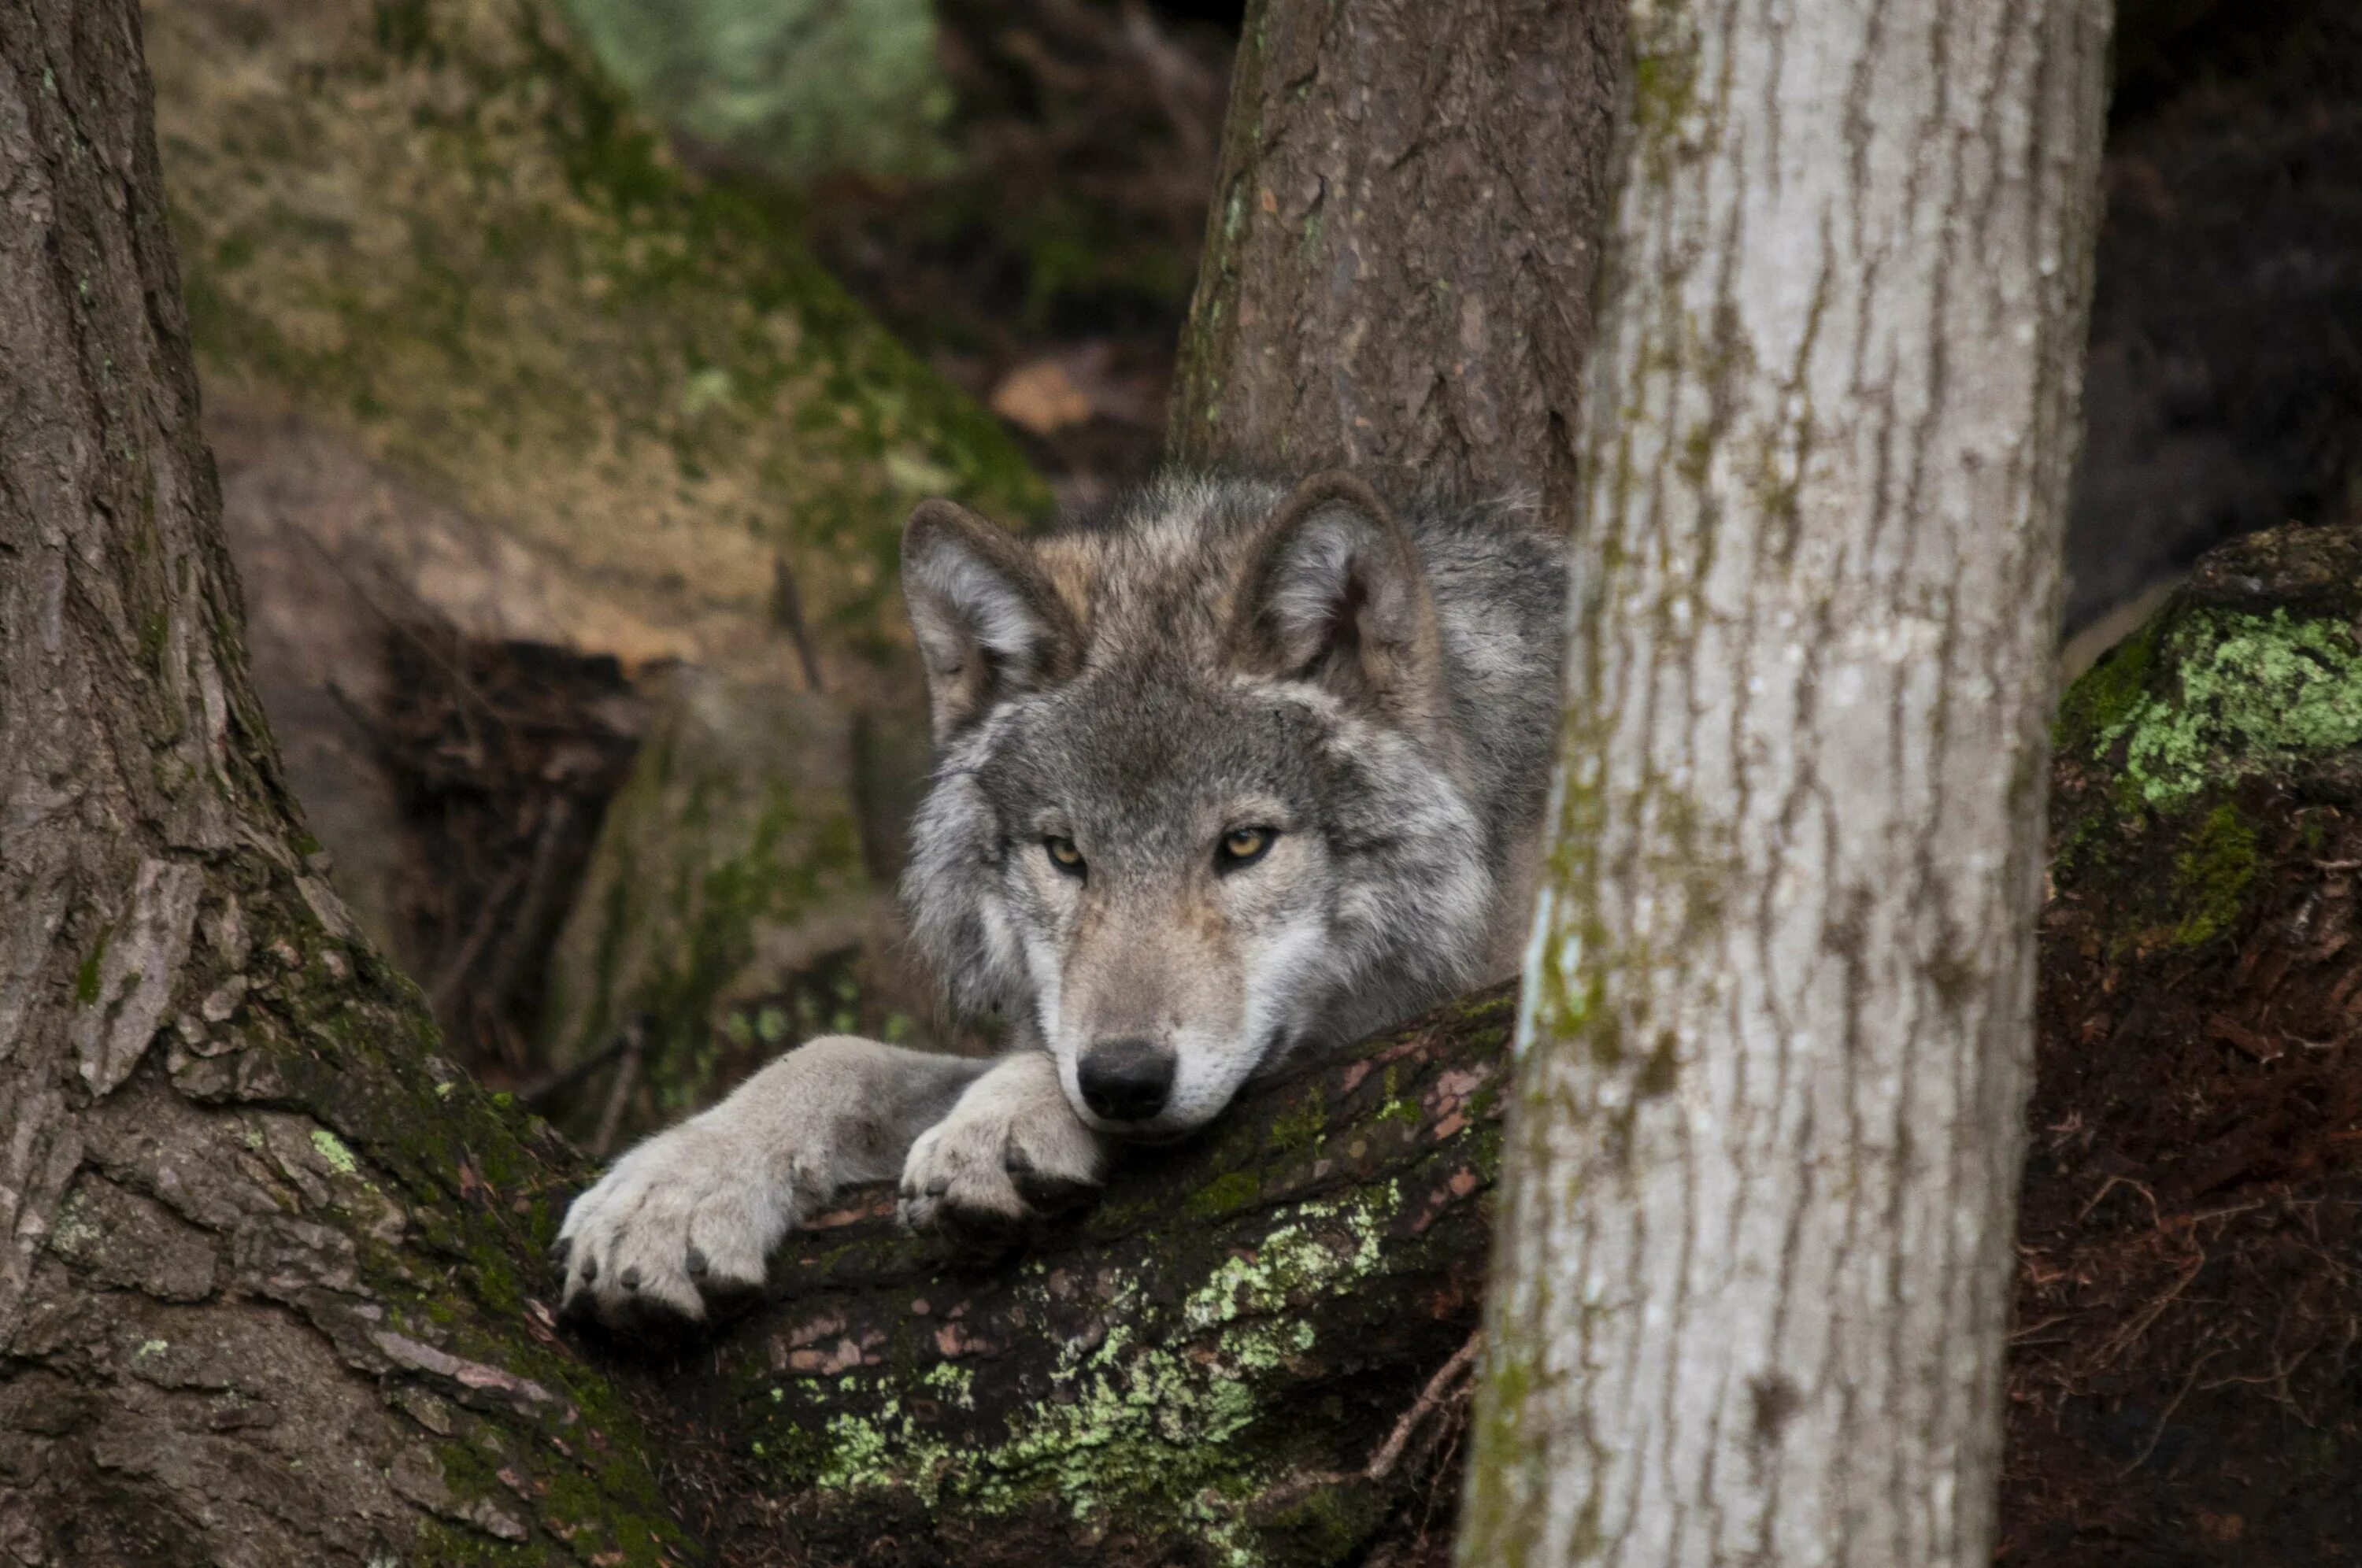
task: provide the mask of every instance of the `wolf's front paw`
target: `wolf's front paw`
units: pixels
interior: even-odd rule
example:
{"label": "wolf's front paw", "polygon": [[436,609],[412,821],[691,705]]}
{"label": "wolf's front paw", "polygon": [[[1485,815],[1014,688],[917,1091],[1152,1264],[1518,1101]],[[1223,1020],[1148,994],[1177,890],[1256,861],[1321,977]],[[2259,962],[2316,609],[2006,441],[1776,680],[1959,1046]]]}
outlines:
{"label": "wolf's front paw", "polygon": [[704,1321],[712,1305],[759,1289],[765,1278],[767,1256],[794,1222],[792,1186],[772,1170],[762,1151],[708,1124],[690,1122],[657,1136],[631,1151],[569,1208],[557,1242],[567,1268],[562,1310],[572,1317],[592,1318],[612,1328],[648,1328],[670,1320]]}
{"label": "wolf's front paw", "polygon": [[899,1210],[904,1222],[915,1230],[997,1234],[1019,1225],[1037,1210],[1060,1207],[1095,1191],[1103,1183],[1107,1158],[1101,1139],[1076,1116],[1057,1085],[1054,1066],[1046,1056],[1025,1056],[1006,1059],[969,1088],[949,1114],[914,1141],[904,1165]]}

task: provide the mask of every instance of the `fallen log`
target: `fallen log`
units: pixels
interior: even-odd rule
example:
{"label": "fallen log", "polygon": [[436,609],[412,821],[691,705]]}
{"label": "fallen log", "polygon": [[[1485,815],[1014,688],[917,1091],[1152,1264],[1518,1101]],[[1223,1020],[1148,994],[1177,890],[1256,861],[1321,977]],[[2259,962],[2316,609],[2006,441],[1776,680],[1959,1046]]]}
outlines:
{"label": "fallen log", "polygon": [[959,1253],[898,1230],[883,1193],[818,1221],[775,1264],[768,1305],[674,1371],[681,1395],[727,1451],[724,1560],[879,1564],[1443,1562],[1467,1373],[1473,1360],[1513,999],[1502,987],[1263,1087],[1190,1146],[1140,1154],[1116,1174],[1101,1202],[992,1253]]}

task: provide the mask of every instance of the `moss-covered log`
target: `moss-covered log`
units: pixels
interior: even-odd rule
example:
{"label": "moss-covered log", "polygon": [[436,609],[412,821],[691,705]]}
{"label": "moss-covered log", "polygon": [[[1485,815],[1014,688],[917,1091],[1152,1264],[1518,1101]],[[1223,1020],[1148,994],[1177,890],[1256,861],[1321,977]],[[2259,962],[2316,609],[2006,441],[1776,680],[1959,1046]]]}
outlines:
{"label": "moss-covered log", "polygon": [[1089,1211],[1051,1222],[1003,1254],[955,1256],[896,1230],[884,1199],[823,1219],[774,1266],[772,1301],[720,1342],[675,1369],[688,1398],[725,1437],[740,1502],[724,1534],[812,1564],[1330,1563],[1439,1562],[1449,1552],[1449,1503],[1485,1264],[1510,999],[1497,990],[1261,1088],[1191,1146],[1138,1156]]}

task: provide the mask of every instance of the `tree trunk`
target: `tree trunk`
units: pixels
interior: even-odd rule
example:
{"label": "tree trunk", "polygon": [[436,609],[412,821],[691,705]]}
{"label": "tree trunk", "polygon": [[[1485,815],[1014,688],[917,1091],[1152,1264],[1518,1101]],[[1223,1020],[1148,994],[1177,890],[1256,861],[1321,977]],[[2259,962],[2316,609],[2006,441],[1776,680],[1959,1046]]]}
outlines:
{"label": "tree trunk", "polygon": [[2074,450],[2104,90],[2105,0],[1974,6],[1849,4],[1634,8],[1633,111],[1584,430],[1567,727],[1519,1030],[1520,1062],[1462,1556],[1469,1562],[1983,1564],[1991,1556],[2003,1334],[2028,1062],[2061,513]]}
{"label": "tree trunk", "polygon": [[521,1258],[551,1228],[546,1197],[576,1172],[427,1054],[434,1036],[416,990],[367,950],[312,863],[249,684],[159,174],[138,14],[128,0],[39,0],[0,16],[0,1551],[31,1564],[450,1562],[504,1544],[514,1562],[668,1562],[684,1538],[657,1497],[652,1436],[609,1378],[583,1364],[527,1314]]}
{"label": "tree trunk", "polygon": [[1621,62],[1619,13],[1613,0],[1255,0],[1245,19],[1198,293],[1183,340],[1171,417],[1171,454],[1181,460],[1248,462],[1298,472],[1339,465],[1484,493],[1513,489],[1538,492],[1553,518],[1569,516],[1574,488],[1573,445]]}

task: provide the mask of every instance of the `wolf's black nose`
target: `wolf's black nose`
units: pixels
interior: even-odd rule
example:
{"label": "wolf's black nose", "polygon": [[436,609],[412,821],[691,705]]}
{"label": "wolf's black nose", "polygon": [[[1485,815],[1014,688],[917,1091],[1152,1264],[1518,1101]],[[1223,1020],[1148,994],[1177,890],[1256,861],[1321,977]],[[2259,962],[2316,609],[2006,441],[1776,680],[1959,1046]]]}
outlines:
{"label": "wolf's black nose", "polygon": [[1174,1058],[1144,1039],[1126,1038],[1098,1043],[1083,1054],[1077,1065],[1078,1086],[1086,1104],[1096,1114],[1113,1121],[1144,1121],[1156,1116],[1169,1098],[1175,1073]]}

